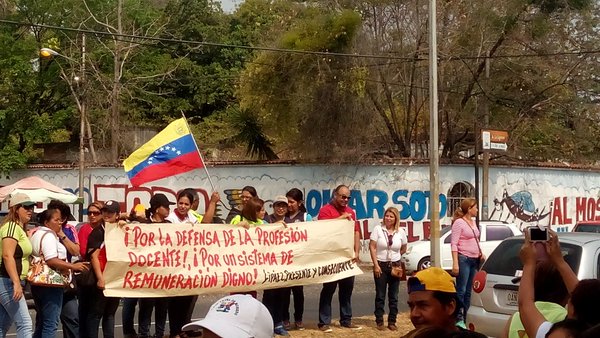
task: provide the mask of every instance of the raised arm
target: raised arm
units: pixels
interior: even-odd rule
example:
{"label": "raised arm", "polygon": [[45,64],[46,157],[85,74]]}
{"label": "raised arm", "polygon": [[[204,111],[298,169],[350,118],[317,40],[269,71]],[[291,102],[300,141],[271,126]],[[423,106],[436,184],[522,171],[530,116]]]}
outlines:
{"label": "raised arm", "polygon": [[569,265],[565,261],[561,251],[560,246],[558,239],[557,233],[549,229],[548,229],[550,237],[546,245],[546,250],[551,261],[555,265],[561,276],[569,294],[573,291],[579,282],[578,278]]}
{"label": "raised arm", "polygon": [[531,241],[527,232],[525,232],[525,240],[520,252],[520,257],[523,264],[523,271],[519,287],[518,296],[518,307],[521,320],[526,332],[529,337],[536,337],[538,329],[545,320],[545,319],[535,305],[534,290],[535,271],[537,257],[535,247]]}

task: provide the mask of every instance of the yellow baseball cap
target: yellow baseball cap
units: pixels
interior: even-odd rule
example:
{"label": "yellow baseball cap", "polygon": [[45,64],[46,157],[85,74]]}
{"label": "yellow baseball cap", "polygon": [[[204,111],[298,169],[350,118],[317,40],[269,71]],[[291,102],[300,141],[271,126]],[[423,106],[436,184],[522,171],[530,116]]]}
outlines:
{"label": "yellow baseball cap", "polygon": [[450,293],[456,293],[456,287],[453,278],[443,269],[436,267],[432,267],[418,272],[413,276],[409,278],[407,282],[408,293],[415,291],[438,291]]}

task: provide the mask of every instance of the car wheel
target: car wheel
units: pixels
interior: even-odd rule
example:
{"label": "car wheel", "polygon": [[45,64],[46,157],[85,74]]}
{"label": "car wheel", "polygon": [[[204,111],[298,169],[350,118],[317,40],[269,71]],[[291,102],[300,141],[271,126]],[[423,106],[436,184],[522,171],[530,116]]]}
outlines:
{"label": "car wheel", "polygon": [[431,267],[431,261],[429,256],[427,256],[420,260],[417,266],[417,270],[420,271]]}

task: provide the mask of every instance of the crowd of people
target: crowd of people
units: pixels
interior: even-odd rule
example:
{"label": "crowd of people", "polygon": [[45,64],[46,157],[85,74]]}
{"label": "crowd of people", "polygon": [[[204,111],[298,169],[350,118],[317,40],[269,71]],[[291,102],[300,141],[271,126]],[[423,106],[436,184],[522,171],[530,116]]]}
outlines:
{"label": "crowd of people", "polygon": [[[112,200],[103,202],[95,201],[87,207],[88,221],[76,228],[67,222],[72,217],[70,206],[56,200],[51,201],[43,212],[34,216],[33,212],[36,202],[23,193],[9,196],[9,212],[0,225],[2,259],[0,266],[0,336],[4,337],[14,322],[18,337],[55,337],[62,322],[63,337],[98,337],[101,326],[103,337],[115,337],[115,316],[118,306],[122,304],[123,336],[128,337],[182,337],[198,335],[184,328],[191,319],[197,296],[142,298],[121,298],[106,297],[103,292],[105,284],[103,272],[107,263],[106,249],[104,243],[105,223],[127,222],[150,223],[222,223],[215,213],[220,197],[216,192],[212,194],[204,215],[196,212],[200,199],[195,189],[185,189],[177,193],[177,201],[170,201],[164,194],[154,193],[147,206],[136,205],[128,216],[124,216],[119,202]],[[306,211],[301,190],[294,188],[273,200],[273,212],[267,215],[264,201],[259,198],[254,187],[247,186],[242,189],[240,206],[231,209],[226,222],[248,228],[259,225],[312,221],[312,217]],[[304,295],[303,286],[264,290],[262,301],[269,313],[272,323],[272,334],[287,336],[290,329],[303,330]],[[36,309],[35,326],[30,316],[24,294],[31,257],[41,257],[52,270],[75,276],[69,286],[63,288],[37,285],[29,285]],[[328,332],[331,321],[331,299],[339,283],[343,317],[342,325],[352,329],[361,329],[351,323],[352,312],[350,302],[354,278],[348,278],[342,281],[327,283],[323,288],[319,309],[321,330]],[[355,220],[354,212],[348,206],[350,191],[345,185],[335,189],[332,201],[318,214],[321,219],[341,218]],[[359,229],[355,228],[355,250],[358,254]],[[290,316],[289,307],[293,295],[294,313]],[[134,326],[136,309],[138,309],[137,331]],[[151,332],[152,314],[154,314],[154,331]],[[249,292],[251,297],[257,298],[257,292]],[[37,224],[33,229],[28,224]],[[166,323],[169,318],[168,333]]]}
{"label": "crowd of people", "polygon": [[[122,299],[104,296],[105,283],[103,273],[107,260],[104,242],[104,224],[122,222],[163,223],[217,223],[222,222],[215,214],[220,197],[216,192],[212,194],[204,215],[196,213],[200,197],[194,189],[184,189],[178,193],[176,201],[171,201],[164,194],[154,193],[147,206],[136,205],[128,216],[121,215],[121,206],[117,201],[93,202],[87,208],[88,221],[75,228],[67,222],[72,215],[69,205],[54,200],[33,220],[34,201],[22,192],[9,196],[10,208],[0,227],[2,257],[0,267],[0,336],[4,337],[14,322],[17,337],[55,337],[61,322],[64,337],[98,337],[100,326],[104,337],[115,337],[115,316],[118,306],[122,304],[123,336],[128,337],[179,337],[198,336],[200,328],[204,337],[228,337],[234,328],[226,323],[242,321],[235,329],[254,333],[253,337],[288,336],[291,329],[304,330],[304,286],[287,287],[265,290],[259,304],[257,291],[226,296],[212,305],[203,321],[190,323],[197,296],[188,296]],[[507,322],[503,337],[592,337],[599,330],[600,314],[594,308],[600,301],[600,281],[596,279],[579,281],[563,257],[556,233],[550,231],[548,242],[531,242],[527,234],[520,254],[523,266],[518,298],[519,311]],[[434,267],[420,271],[408,279],[407,286],[411,321],[415,329],[403,337],[484,337],[479,333],[466,330],[464,322],[469,307],[473,276],[485,258],[479,244],[479,231],[473,219],[478,213],[475,199],[465,199],[453,216],[451,243],[453,261],[452,274]],[[373,265],[375,322],[378,330],[397,331],[398,297],[402,266],[401,259],[407,248],[407,237],[400,225],[399,209],[391,207],[385,210],[381,225],[375,226],[370,235],[369,251]],[[304,204],[302,191],[295,188],[273,199],[272,212],[267,214],[264,201],[259,198],[255,188],[247,186],[242,189],[240,206],[232,209],[226,219],[228,223],[246,228],[311,221]],[[318,329],[325,333],[332,332],[332,299],[338,288],[340,326],[353,332],[363,329],[352,321],[352,297],[354,276],[324,283],[319,296]],[[29,314],[24,291],[32,257],[42,258],[50,268],[63,273],[74,273],[76,282],[62,288],[31,284],[31,294],[36,308],[35,327]],[[348,186],[340,185],[334,190],[330,201],[319,210],[317,220],[338,219],[356,220],[355,212],[349,206],[351,195]],[[360,229],[357,222],[353,222],[355,261],[359,260]],[[540,261],[537,256],[540,250],[546,252],[548,259]],[[231,305],[243,308],[243,312],[229,312]],[[292,295],[294,300],[293,318],[289,310]],[[386,300],[388,307],[387,326],[384,319]],[[26,226],[34,221],[39,225],[31,229]],[[138,328],[134,326],[136,307]],[[151,324],[154,313],[154,332]]]}

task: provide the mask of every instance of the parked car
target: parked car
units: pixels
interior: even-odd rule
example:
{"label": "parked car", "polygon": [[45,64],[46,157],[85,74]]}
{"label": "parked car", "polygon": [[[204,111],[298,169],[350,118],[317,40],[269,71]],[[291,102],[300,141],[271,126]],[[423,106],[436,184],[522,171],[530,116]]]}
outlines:
{"label": "parked car", "polygon": [[577,232],[596,233],[600,233],[600,221],[580,221],[575,224],[575,225],[572,230],[572,232]]}
{"label": "parked car", "polygon": [[[483,253],[488,257],[500,242],[506,238],[521,234],[520,229],[515,224],[498,221],[479,221],[481,233],[480,244]],[[403,257],[406,265],[407,272],[410,273],[431,267],[430,247],[431,243],[429,239],[424,239],[408,245],[407,251]],[[450,244],[451,238],[451,226],[447,226],[441,230],[441,234],[440,238],[441,244],[441,268],[448,270],[452,270],[452,256]]]}
{"label": "parked car", "polygon": [[[518,255],[524,240],[524,236],[505,239],[488,258],[479,272],[475,276],[471,301],[466,323],[469,328],[491,337],[496,337],[500,336],[507,321],[512,314],[518,310],[518,296],[519,278],[514,278],[522,273],[522,265]],[[558,233],[561,249],[565,260],[580,279],[598,278],[600,266],[600,234],[590,233],[579,233],[568,232]]]}

